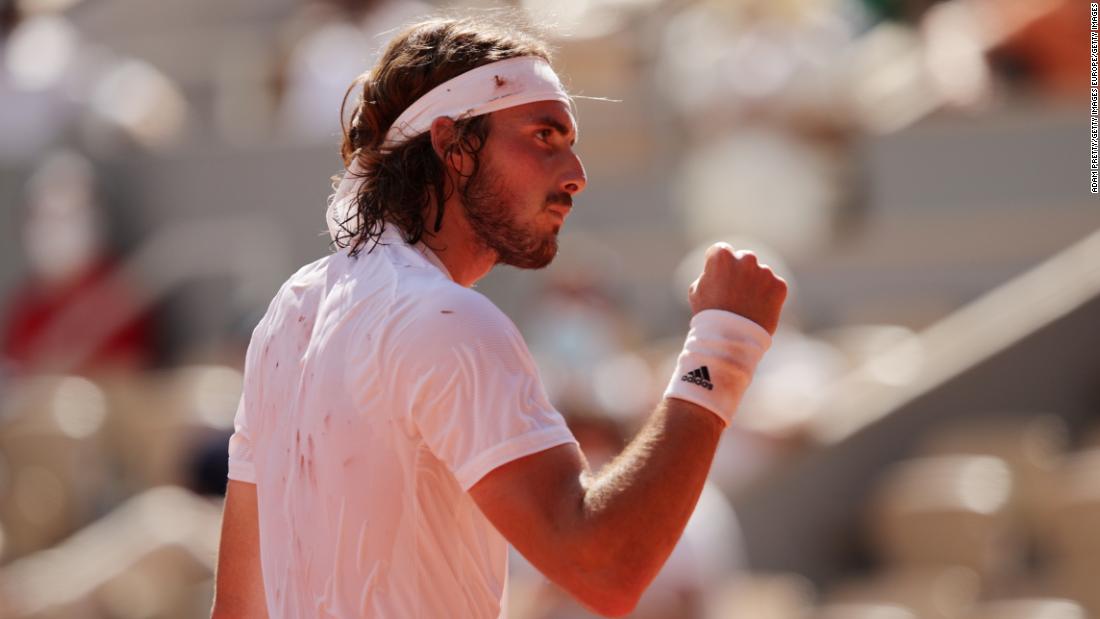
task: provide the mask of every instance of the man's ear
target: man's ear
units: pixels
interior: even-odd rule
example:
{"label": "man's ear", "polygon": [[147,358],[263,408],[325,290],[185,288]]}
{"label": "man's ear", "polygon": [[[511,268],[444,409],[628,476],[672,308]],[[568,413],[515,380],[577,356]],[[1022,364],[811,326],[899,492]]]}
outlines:
{"label": "man's ear", "polygon": [[449,146],[454,142],[455,136],[455,127],[454,120],[445,116],[441,116],[434,119],[430,128],[431,143],[436,154],[442,159],[445,157]]}
{"label": "man's ear", "polygon": [[435,118],[430,129],[430,134],[433,150],[443,163],[443,167],[447,170],[448,174],[452,173],[458,176],[468,176],[473,173],[474,160],[461,148],[456,143],[458,138],[454,120],[448,117],[443,116]]}

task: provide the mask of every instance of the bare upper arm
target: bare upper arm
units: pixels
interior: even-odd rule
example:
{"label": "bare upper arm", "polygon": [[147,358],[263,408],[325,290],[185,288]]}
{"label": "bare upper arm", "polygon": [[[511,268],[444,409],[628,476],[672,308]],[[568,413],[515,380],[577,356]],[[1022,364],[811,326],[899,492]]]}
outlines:
{"label": "bare upper arm", "polygon": [[469,492],[486,516],[511,544],[548,578],[597,611],[604,612],[613,604],[618,602],[614,588],[601,581],[601,575],[592,573],[592,567],[604,563],[608,557],[592,556],[600,551],[598,546],[586,544],[583,528],[585,490],[581,476],[587,472],[587,464],[582,453],[574,443],[555,447],[509,462],[493,470],[475,484]]}
{"label": "bare upper arm", "polygon": [[268,617],[260,562],[256,484],[230,479],[228,485],[224,509],[218,559],[213,617],[229,617],[247,619],[260,619]]}
{"label": "bare upper arm", "polygon": [[538,560],[552,545],[550,525],[568,517],[571,501],[577,508],[584,496],[580,477],[585,470],[584,458],[575,444],[565,444],[508,462],[487,474],[472,487],[469,492],[487,517],[506,538],[538,566]]}

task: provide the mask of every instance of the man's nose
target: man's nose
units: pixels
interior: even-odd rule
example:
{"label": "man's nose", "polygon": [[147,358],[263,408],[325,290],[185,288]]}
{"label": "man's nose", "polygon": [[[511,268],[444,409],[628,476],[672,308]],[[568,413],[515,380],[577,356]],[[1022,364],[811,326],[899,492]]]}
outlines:
{"label": "man's nose", "polygon": [[573,196],[582,192],[586,186],[587,179],[584,167],[579,157],[574,153],[570,153],[570,162],[569,167],[562,178],[560,186],[562,190]]}

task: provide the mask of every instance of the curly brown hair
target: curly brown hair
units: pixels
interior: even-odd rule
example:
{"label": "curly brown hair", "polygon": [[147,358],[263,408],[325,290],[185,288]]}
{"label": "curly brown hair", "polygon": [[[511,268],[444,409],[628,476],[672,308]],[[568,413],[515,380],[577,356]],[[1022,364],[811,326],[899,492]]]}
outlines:
{"label": "curly brown hair", "polygon": [[[492,62],[523,56],[537,56],[550,62],[550,48],[513,14],[470,17],[428,19],[405,28],[387,46],[376,66],[355,80],[346,93],[340,110],[343,139],[340,152],[346,168],[356,159],[363,171],[359,177],[363,179],[355,199],[357,207],[350,210],[333,242],[354,257],[370,242],[377,243],[387,224],[398,225],[407,243],[418,243],[427,229],[426,218],[434,195],[437,212],[432,230],[437,233],[442,225],[444,201],[457,190],[465,195],[471,184],[465,181],[458,187],[448,186],[443,161],[461,153],[472,156],[472,171],[463,178],[467,181],[480,170],[479,154],[489,134],[487,114],[455,121],[455,138],[445,147],[442,159],[434,152],[429,131],[390,150],[381,149],[388,129],[407,107],[438,85],[465,72]],[[349,122],[344,122],[348,97],[358,89],[359,95]]]}

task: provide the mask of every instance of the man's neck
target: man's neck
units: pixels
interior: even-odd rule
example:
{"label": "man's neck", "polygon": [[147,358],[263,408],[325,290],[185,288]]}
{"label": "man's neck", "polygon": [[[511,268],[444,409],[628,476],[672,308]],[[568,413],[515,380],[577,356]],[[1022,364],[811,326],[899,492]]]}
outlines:
{"label": "man's neck", "polygon": [[446,267],[453,280],[464,287],[470,287],[490,272],[496,262],[496,255],[479,242],[465,215],[464,211],[456,196],[452,196],[445,205],[442,227],[438,233],[433,233],[431,229],[435,219],[435,208],[430,208],[425,219],[429,224],[423,238],[424,243],[439,259]]}

